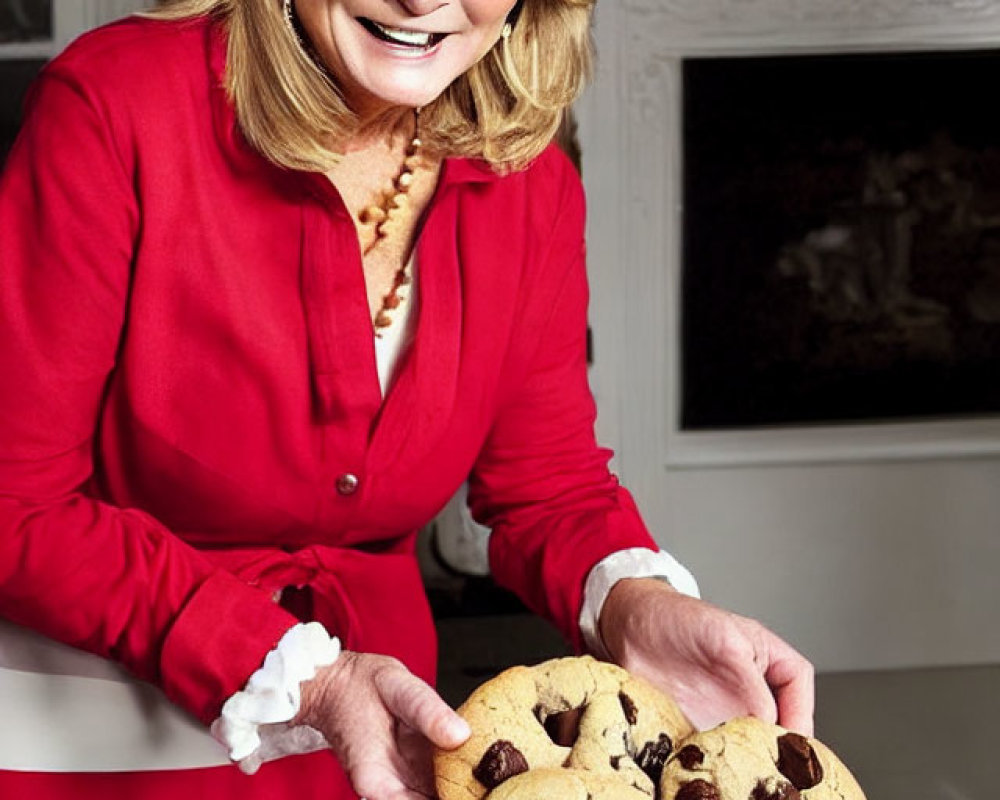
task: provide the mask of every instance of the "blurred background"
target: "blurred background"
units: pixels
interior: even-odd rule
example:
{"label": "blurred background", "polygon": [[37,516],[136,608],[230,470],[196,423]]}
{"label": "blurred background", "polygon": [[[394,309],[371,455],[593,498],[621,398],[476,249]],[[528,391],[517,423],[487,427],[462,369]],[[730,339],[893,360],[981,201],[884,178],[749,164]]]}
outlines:
{"label": "blurred background", "polygon": [[[1000,383],[1000,134],[990,90],[1000,64],[1000,4],[939,0],[714,0],[630,0],[598,3],[594,33],[599,53],[597,79],[564,127],[562,142],[578,159],[588,193],[593,386],[599,409],[599,435],[659,543],[692,569],[710,601],[760,619],[806,654],[817,666],[817,735],[845,758],[872,800],[993,800],[1000,780],[994,719],[1000,718]],[[484,555],[488,533],[471,522],[459,496],[421,536],[420,555],[441,638],[440,691],[454,704],[499,669],[568,652],[557,634],[491,581]],[[0,159],[15,134],[24,90],[43,63],[79,32],[144,6],[137,0],[0,0]]]}

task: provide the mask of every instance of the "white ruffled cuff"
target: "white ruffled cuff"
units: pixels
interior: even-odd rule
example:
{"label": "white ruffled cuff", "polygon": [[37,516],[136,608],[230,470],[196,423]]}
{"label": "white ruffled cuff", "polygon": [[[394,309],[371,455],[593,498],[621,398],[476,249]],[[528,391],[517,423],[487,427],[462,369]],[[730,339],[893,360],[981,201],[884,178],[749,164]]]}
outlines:
{"label": "white ruffled cuff", "polygon": [[330,636],[320,622],[298,623],[285,633],[275,648],[267,654],[262,667],[251,676],[243,690],[236,693],[225,702],[220,715],[211,726],[212,735],[226,747],[230,757],[246,774],[253,774],[265,762],[288,755],[307,753],[325,748],[327,744],[320,732],[308,726],[291,726],[287,724],[299,711],[301,699],[300,683],[313,678],[319,668],[333,664],[341,653],[340,639]]}
{"label": "white ruffled cuff", "polygon": [[611,589],[621,579],[654,577],[666,581],[679,592],[694,597],[701,597],[698,584],[691,572],[666,551],[657,552],[644,548],[630,548],[611,554],[595,565],[588,574],[584,589],[584,598],[579,620],[582,636],[590,652],[600,659],[611,660],[599,631],[600,613]]}

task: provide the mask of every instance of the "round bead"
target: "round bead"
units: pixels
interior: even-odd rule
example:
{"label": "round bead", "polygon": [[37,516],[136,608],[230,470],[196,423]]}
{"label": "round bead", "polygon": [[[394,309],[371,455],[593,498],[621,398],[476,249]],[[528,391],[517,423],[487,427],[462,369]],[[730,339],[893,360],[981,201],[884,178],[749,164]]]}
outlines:
{"label": "round bead", "polygon": [[376,224],[386,219],[387,214],[385,210],[377,206],[368,206],[362,210],[359,216],[359,220],[364,224]]}

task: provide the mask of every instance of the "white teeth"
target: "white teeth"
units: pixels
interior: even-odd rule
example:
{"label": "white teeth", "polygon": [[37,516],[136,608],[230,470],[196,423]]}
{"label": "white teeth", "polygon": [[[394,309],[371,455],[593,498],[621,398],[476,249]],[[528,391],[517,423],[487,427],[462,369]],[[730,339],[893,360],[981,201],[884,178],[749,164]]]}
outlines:
{"label": "white teeth", "polygon": [[392,40],[404,45],[416,47],[426,47],[431,43],[432,34],[424,32],[407,31],[402,29],[390,28],[383,26],[373,21],[373,23],[383,35]]}

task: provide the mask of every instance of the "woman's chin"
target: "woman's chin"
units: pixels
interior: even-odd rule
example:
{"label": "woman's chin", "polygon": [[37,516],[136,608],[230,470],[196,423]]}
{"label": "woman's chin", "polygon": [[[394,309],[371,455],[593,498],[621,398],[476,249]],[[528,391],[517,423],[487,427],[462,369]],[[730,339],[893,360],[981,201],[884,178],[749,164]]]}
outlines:
{"label": "woman's chin", "polygon": [[349,97],[348,102],[357,110],[364,114],[366,109],[376,111],[402,107],[409,108],[417,108],[429,105],[441,95],[443,87],[439,90],[425,84],[417,86],[405,86],[398,83],[391,86],[379,87],[371,87],[365,94],[365,98],[359,98],[353,103]]}

